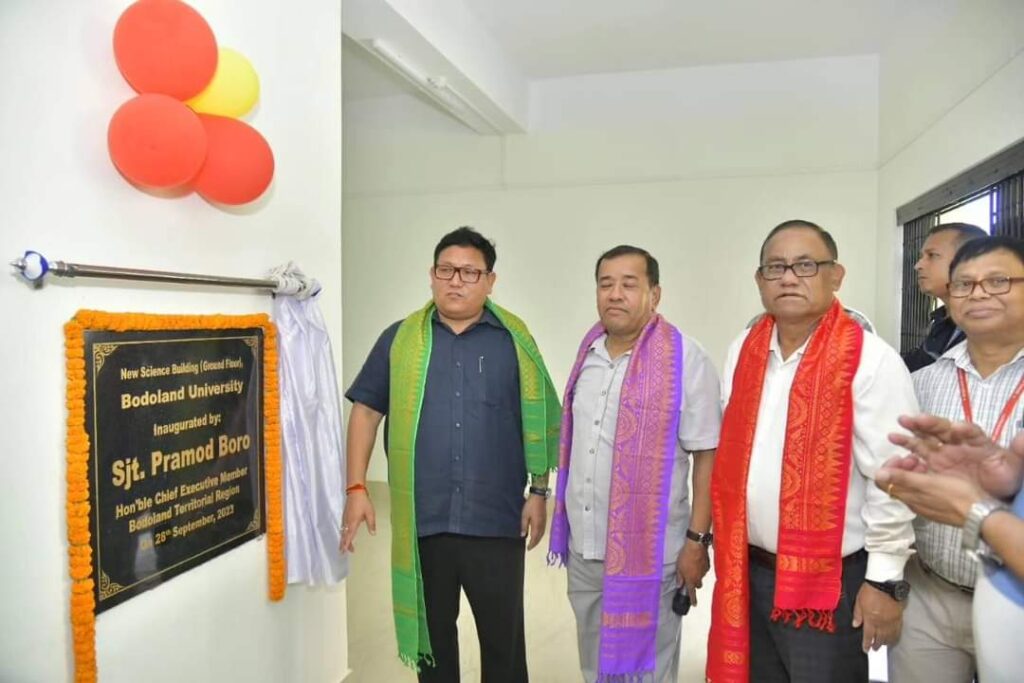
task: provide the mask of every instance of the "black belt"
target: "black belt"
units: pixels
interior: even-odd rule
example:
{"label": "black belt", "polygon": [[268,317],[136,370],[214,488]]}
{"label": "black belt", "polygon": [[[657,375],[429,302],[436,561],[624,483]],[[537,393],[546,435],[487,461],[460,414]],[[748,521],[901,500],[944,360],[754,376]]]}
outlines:
{"label": "black belt", "polygon": [[[750,561],[759,565],[769,568],[774,569],[777,563],[777,556],[773,553],[756,546],[748,545],[748,554]],[[867,556],[866,550],[862,549],[843,557],[842,561],[844,570],[850,564],[864,560]]]}
{"label": "black belt", "polygon": [[973,595],[974,591],[974,587],[965,586],[950,580],[946,578],[927,565],[925,562],[918,557],[919,564],[925,574],[936,578],[947,585],[969,595]]}

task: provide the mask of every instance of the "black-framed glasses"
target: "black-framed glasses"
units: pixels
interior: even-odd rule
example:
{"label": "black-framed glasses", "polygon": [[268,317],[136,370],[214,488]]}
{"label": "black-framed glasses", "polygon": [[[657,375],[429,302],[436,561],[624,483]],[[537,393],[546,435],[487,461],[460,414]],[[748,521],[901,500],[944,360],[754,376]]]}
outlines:
{"label": "black-framed glasses", "polygon": [[947,288],[950,296],[954,298],[965,298],[971,295],[979,284],[986,294],[993,295],[1009,293],[1013,282],[1024,281],[1024,277],[995,276],[976,280],[953,280],[948,283]]}
{"label": "black-framed glasses", "polygon": [[489,273],[490,271],[465,266],[461,267],[457,267],[445,264],[439,264],[434,266],[434,276],[441,280],[451,280],[458,274],[462,282],[468,284],[474,284],[480,281],[481,276]]}
{"label": "black-framed glasses", "polygon": [[763,279],[768,280],[777,280],[782,278],[787,270],[792,270],[797,277],[804,278],[813,277],[818,273],[820,266],[834,264],[836,260],[825,260],[821,261],[807,260],[800,260],[791,264],[779,263],[771,263],[759,266],[758,271]]}

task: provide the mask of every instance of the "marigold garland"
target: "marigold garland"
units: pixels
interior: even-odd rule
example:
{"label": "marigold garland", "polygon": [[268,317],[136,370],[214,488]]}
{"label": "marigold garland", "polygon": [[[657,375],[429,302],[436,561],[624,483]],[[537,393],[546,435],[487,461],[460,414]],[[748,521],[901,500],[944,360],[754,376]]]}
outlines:
{"label": "marigold garland", "polygon": [[278,359],[275,327],[266,314],[236,316],[220,315],[166,315],[121,313],[81,310],[64,327],[67,384],[66,503],[68,541],[69,573],[72,580],[70,604],[76,683],[91,683],[97,680],[95,640],[95,606],[90,524],[90,498],[88,472],[90,455],[90,440],[85,428],[85,406],[86,372],[84,330],[128,331],[252,328],[261,327],[264,333],[264,468],[267,516],[268,598],[274,602],[284,598],[286,584],[279,410]]}

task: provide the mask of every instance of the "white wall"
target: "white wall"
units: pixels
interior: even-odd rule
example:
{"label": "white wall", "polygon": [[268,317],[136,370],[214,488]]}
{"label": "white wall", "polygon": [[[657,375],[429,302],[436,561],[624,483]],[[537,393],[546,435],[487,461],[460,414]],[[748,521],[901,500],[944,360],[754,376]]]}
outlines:
{"label": "white wall", "polygon": [[877,323],[883,336],[894,342],[899,334],[899,311],[901,232],[894,215],[897,208],[1024,137],[1024,6],[1019,0],[988,0],[947,4],[946,11],[922,26],[908,27],[901,40],[889,45],[880,57],[880,134],[882,162],[879,178]]}
{"label": "white wall", "polygon": [[[105,151],[109,115],[132,94],[115,67],[111,45],[112,27],[128,1],[6,0],[0,4],[0,89],[0,144],[5,162],[0,172],[0,245],[7,260],[32,247],[52,258],[91,263],[259,277],[268,268],[293,258],[325,285],[321,305],[340,352],[341,331],[340,186],[340,9],[337,3],[301,0],[288,3],[193,0],[221,41],[250,57],[262,80],[262,100],[252,121],[274,148],[278,168],[269,199],[253,212],[228,212],[211,207],[195,196],[174,200],[158,199],[131,188],[115,171]],[[245,291],[132,285],[96,281],[52,282],[35,292],[10,276],[0,280],[0,294],[5,332],[0,338],[0,373],[7,388],[0,396],[4,443],[0,460],[0,548],[0,681],[68,681],[71,669],[64,493],[64,363],[62,325],[80,308],[167,313],[270,312],[269,297]],[[96,624],[100,679],[107,682],[298,681],[336,683],[347,673],[345,590],[320,591],[291,587],[283,604],[267,602],[265,545],[262,539],[247,544],[99,616]]]}
{"label": "white wall", "polygon": [[[472,224],[498,243],[496,300],[522,315],[534,330],[558,387],[562,387],[582,332],[595,320],[593,261],[603,250],[625,241],[649,248],[662,264],[663,313],[703,343],[719,366],[728,343],[760,308],[753,279],[760,242],[773,224],[797,216],[820,222],[835,234],[849,272],[842,299],[871,315],[875,301],[875,260],[877,113],[877,62],[872,56],[597,76],[534,83],[530,134],[502,139],[478,137],[416,98],[404,96],[345,103],[345,201],[343,211],[345,385],[351,382],[381,330],[427,300],[432,249],[442,234],[462,224]],[[385,460],[379,452],[371,462],[370,479],[386,478]]]}

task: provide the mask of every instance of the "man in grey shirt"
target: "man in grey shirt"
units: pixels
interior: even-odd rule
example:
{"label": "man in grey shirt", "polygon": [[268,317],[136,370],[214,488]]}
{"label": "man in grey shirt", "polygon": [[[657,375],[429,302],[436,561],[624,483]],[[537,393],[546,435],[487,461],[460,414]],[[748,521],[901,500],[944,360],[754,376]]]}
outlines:
{"label": "man in grey shirt", "polygon": [[[552,531],[552,552],[568,563],[568,595],[576,617],[581,668],[586,682],[617,675],[651,676],[659,683],[677,680],[681,616],[673,613],[672,604],[677,588],[684,585],[693,604],[709,566],[708,549],[711,540],[710,477],[721,419],[719,376],[700,345],[679,332],[656,313],[661,294],[657,261],[646,250],[624,245],[602,254],[596,266],[598,323],[585,338],[566,394],[567,410],[563,423],[563,456],[559,477],[560,498]],[[645,576],[630,576],[624,581],[648,580],[651,599],[646,613],[629,587],[616,594],[614,579],[643,564],[648,570]],[[649,406],[659,394],[647,385],[662,380],[676,388],[659,395],[675,397],[676,402]],[[642,444],[630,460],[630,446],[643,438],[645,424],[658,423],[657,436]],[[567,519],[567,540],[560,551],[559,507]],[[694,456],[692,515],[688,482],[690,453]],[[665,347],[675,347],[665,355],[651,349],[659,332]],[[673,412],[669,420],[647,419],[657,413]],[[651,654],[644,662],[631,656],[643,649]],[[620,634],[613,631],[615,625],[629,624]],[[621,522],[628,512],[635,513],[631,522]]]}

